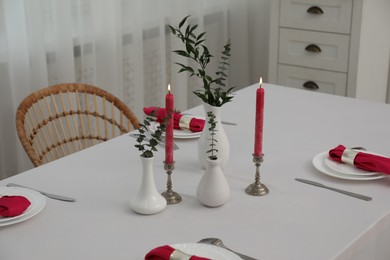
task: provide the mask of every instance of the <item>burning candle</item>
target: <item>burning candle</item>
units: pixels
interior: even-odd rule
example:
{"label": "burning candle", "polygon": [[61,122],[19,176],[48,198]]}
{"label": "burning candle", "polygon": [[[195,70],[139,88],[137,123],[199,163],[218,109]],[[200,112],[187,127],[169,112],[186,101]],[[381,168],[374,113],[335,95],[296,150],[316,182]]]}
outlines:
{"label": "burning candle", "polygon": [[173,162],[173,137],[174,117],[174,97],[172,93],[171,92],[171,87],[169,83],[168,85],[168,94],[167,92],[165,103],[166,101],[166,116],[167,114],[166,122],[165,143],[165,163],[168,164],[172,164]]}
{"label": "burning candle", "polygon": [[254,154],[254,156],[258,157],[262,156],[262,148],[263,128],[264,104],[264,90],[262,87],[262,79],[260,76],[259,87],[256,92],[256,111],[255,132]]}

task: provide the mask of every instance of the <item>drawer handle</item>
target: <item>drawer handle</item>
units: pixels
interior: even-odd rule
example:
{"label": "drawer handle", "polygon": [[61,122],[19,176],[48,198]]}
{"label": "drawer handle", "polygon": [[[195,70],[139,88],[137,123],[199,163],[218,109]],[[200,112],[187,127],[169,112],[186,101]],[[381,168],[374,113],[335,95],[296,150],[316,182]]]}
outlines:
{"label": "drawer handle", "polygon": [[310,52],[319,53],[322,51],[321,49],[318,45],[314,44],[309,44],[311,45],[306,46],[305,50]]}
{"label": "drawer handle", "polygon": [[322,14],[324,13],[322,9],[320,7],[316,6],[312,6],[306,10],[308,11],[306,12],[313,14]]}
{"label": "drawer handle", "polygon": [[313,81],[307,81],[303,84],[303,88],[304,86],[305,88],[314,90],[319,89],[319,86]]}

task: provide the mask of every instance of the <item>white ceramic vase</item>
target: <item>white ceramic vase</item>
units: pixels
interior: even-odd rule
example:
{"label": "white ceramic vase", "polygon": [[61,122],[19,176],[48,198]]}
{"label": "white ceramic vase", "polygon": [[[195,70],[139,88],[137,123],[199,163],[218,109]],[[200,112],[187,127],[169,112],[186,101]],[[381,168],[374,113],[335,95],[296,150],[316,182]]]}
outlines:
{"label": "white ceramic vase", "polygon": [[197,199],[204,205],[210,207],[216,207],[220,206],[224,204],[229,200],[230,196],[230,187],[222,170],[219,164],[221,160],[213,160],[207,159],[207,166],[205,171],[198,185],[197,190]]}
{"label": "white ceramic vase", "polygon": [[131,200],[130,205],[131,209],[138,213],[143,214],[155,214],[161,211],[165,208],[167,204],[166,200],[157,190],[154,179],[153,166],[154,157],[148,158],[141,157],[140,156],[143,168],[142,170],[143,172],[142,177],[141,186],[135,197]]}
{"label": "white ceramic vase", "polygon": [[210,135],[210,129],[209,131],[210,126],[208,120],[207,114],[210,110],[215,115],[215,119],[216,125],[215,130],[216,130],[215,134],[214,139],[217,140],[215,148],[218,150],[218,157],[220,160],[220,165],[222,169],[226,166],[230,156],[230,147],[228,138],[224,129],[221,122],[221,107],[212,106],[206,103],[203,103],[205,114],[206,123],[203,130],[198,142],[198,154],[199,162],[202,168],[206,170],[207,161],[210,154],[206,152],[210,149],[210,142],[211,144]]}

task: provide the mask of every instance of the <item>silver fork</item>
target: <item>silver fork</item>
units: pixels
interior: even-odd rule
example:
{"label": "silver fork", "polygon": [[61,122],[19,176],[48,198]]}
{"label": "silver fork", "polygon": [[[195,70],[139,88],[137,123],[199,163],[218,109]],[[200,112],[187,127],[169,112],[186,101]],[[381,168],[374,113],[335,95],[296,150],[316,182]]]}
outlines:
{"label": "silver fork", "polygon": [[[129,136],[134,138],[138,138],[138,134],[132,133],[130,133]],[[178,150],[179,148],[179,146],[177,144],[173,143],[173,150]],[[165,146],[165,142],[164,141],[160,141],[158,144],[162,146]],[[143,138],[147,141],[148,141],[151,139],[147,137]]]}
{"label": "silver fork", "polygon": [[221,239],[217,238],[205,238],[197,242],[200,243],[214,245],[225,249],[234,253],[240,257],[241,258],[245,260],[259,260],[254,258],[237,252],[232,250],[224,245]]}

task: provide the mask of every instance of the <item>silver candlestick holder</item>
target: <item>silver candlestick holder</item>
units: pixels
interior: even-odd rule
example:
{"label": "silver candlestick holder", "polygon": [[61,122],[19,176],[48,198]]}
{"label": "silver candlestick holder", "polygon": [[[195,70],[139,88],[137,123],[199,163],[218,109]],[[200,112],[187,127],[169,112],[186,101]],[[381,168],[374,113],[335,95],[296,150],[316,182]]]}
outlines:
{"label": "silver candlestick holder", "polygon": [[269,190],[266,185],[262,184],[260,181],[260,168],[262,161],[263,163],[263,158],[264,154],[260,155],[262,156],[257,156],[253,154],[253,163],[254,161],[256,167],[255,182],[249,185],[245,190],[245,191],[248,195],[255,196],[261,196],[265,195],[269,193]]}
{"label": "silver candlestick holder", "polygon": [[174,166],[174,162],[170,163],[166,163],[164,160],[164,169],[166,172],[168,177],[167,178],[167,190],[161,194],[166,200],[168,205],[176,204],[180,202],[181,202],[182,199],[180,195],[176,192],[172,190],[172,182],[171,175],[175,167]]}

